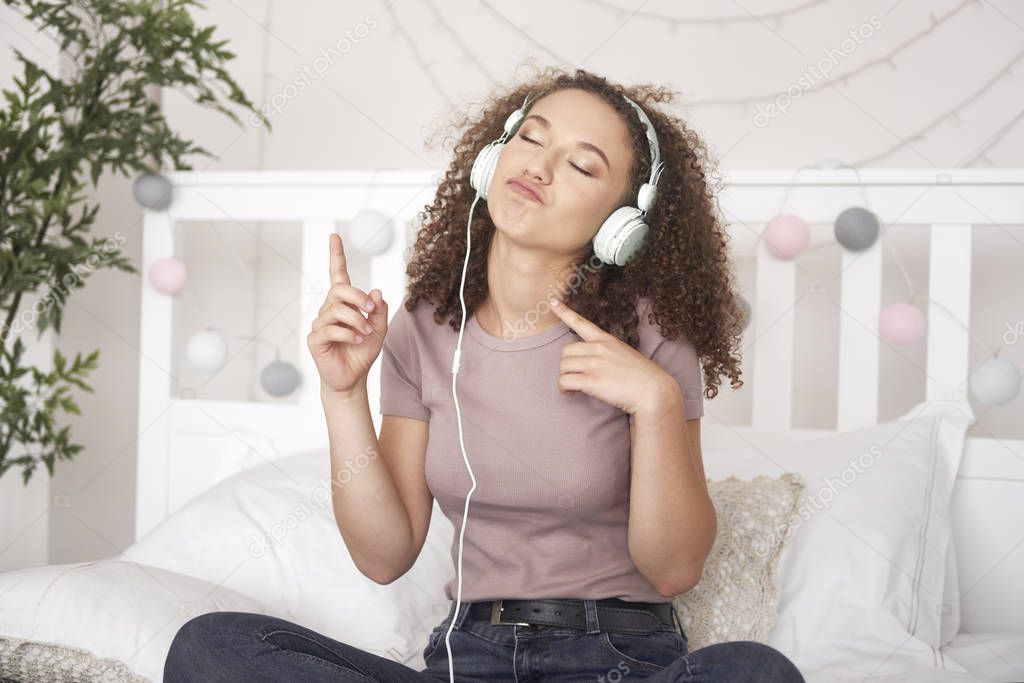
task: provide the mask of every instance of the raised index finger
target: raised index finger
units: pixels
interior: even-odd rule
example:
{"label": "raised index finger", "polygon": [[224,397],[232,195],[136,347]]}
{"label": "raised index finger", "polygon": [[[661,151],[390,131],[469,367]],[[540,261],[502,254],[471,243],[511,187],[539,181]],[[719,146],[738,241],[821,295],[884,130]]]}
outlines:
{"label": "raised index finger", "polygon": [[548,298],[553,312],[571,328],[581,336],[584,341],[595,341],[605,336],[607,333],[594,323],[568,307],[562,302],[553,298]]}
{"label": "raised index finger", "polygon": [[331,284],[351,284],[347,270],[347,265],[342,238],[336,233],[332,233],[329,237],[330,264],[329,268]]}

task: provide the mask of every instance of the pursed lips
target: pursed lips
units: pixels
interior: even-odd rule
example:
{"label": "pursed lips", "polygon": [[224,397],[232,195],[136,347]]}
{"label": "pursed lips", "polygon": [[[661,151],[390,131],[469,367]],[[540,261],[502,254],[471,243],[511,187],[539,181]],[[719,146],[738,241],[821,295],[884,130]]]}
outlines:
{"label": "pursed lips", "polygon": [[539,195],[527,186],[516,180],[510,180],[509,183],[513,188],[516,191],[520,194],[540,203],[542,203]]}

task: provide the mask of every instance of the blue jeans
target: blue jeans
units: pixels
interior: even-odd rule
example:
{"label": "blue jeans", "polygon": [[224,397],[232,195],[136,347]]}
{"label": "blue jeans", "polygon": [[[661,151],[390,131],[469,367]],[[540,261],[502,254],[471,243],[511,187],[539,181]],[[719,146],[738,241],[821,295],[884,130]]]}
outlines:
{"label": "blue jeans", "polygon": [[[643,679],[659,682],[713,683],[805,683],[798,669],[780,652],[756,641],[737,641],[714,644],[689,653],[682,627],[664,625],[654,634],[640,635],[603,631],[598,627],[596,601],[586,599],[587,629],[552,626],[492,625],[486,620],[467,620],[467,603],[462,603],[450,637],[456,682],[467,683],[502,681],[517,683],[559,681],[601,683]],[[395,683],[449,681],[446,638],[456,604],[452,600],[448,615],[431,631],[422,654],[427,667],[419,671],[398,662],[362,650],[287,621],[270,616],[241,612],[212,612],[195,617],[181,627],[173,640],[165,665],[163,683],[202,681],[346,681]]]}

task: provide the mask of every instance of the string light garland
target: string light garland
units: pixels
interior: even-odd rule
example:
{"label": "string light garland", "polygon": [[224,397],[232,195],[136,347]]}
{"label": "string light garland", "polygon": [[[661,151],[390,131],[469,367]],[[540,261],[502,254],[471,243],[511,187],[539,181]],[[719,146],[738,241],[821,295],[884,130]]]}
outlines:
{"label": "string light garland", "polygon": [[[899,142],[887,148],[876,154],[857,160],[854,164],[858,166],[863,166],[880,160],[905,147],[907,143],[923,139],[926,134],[949,119],[959,121],[959,113],[975,102],[1000,80],[1012,74],[1015,66],[1024,59],[1024,49],[1022,49],[993,76],[984,83],[969,96],[911,136],[907,137],[901,137]],[[1012,125],[1005,126],[997,135],[987,141],[980,150],[972,153],[972,163],[980,159],[986,159],[991,165],[991,160],[984,155],[990,149],[1009,132],[1010,128],[1024,118],[1024,109],[1022,109],[1011,122]]]}
{"label": "string light garland", "polygon": [[630,16],[636,16],[671,24],[675,32],[680,25],[690,24],[694,25],[707,24],[722,25],[738,23],[774,21],[777,27],[781,25],[783,18],[797,14],[813,7],[825,4],[832,0],[809,0],[799,5],[789,8],[755,15],[751,13],[728,16],[702,17],[678,17],[643,9],[632,10],[614,5],[606,0],[586,0],[588,3],[617,13],[621,21]]}
{"label": "string light garland", "polygon": [[[821,80],[801,90],[801,95],[812,94],[831,86],[833,81],[839,80],[845,87],[849,80],[866,72],[873,68],[884,65],[895,71],[899,70],[895,58],[908,48],[927,37],[961,11],[971,4],[977,4],[981,0],[963,0],[960,4],[938,17],[934,13],[930,13],[930,26],[904,40],[886,54],[870,59],[859,66],[847,72]],[[733,97],[696,99],[686,102],[687,108],[697,108],[719,106],[740,106],[745,112],[750,105],[773,100],[786,94],[784,90],[753,95]]]}
{"label": "string light garland", "polygon": [[430,9],[436,23],[451,36],[455,44],[461,49],[462,53],[459,61],[469,61],[474,64],[479,71],[485,76],[489,83],[493,84],[497,83],[497,79],[475,55],[471,52],[459,33],[456,31],[446,22],[442,13],[438,11],[432,0],[424,0],[424,5]]}
{"label": "string light garland", "polygon": [[[185,349],[185,358],[194,369],[207,374],[214,374],[222,370],[230,358],[226,337],[247,341],[253,340],[267,345],[274,350],[274,360],[264,366],[260,374],[260,384],[263,390],[271,396],[282,397],[291,394],[301,383],[301,373],[291,362],[281,360],[280,346],[259,337],[251,337],[223,331],[215,325],[207,325],[204,329],[189,336]],[[156,260],[149,266],[148,279],[156,290],[166,295],[173,296],[180,294],[189,282],[196,293],[196,297],[178,297],[190,307],[194,315],[203,320],[212,319],[202,302],[203,297],[198,278],[190,274],[184,262],[173,255]],[[247,272],[251,266],[242,260],[214,224],[213,232],[224,242],[226,251],[230,253],[242,272]],[[282,344],[294,336],[295,330],[291,329]]]}
{"label": "string light garland", "polygon": [[[884,237],[884,232],[880,232],[877,217],[868,209],[866,188],[856,167],[848,167],[856,173],[865,206],[847,208],[839,214],[834,225],[836,241],[824,243],[808,248],[810,227],[807,222],[797,215],[784,213],[790,190],[801,171],[813,167],[803,166],[795,171],[784,193],[779,211],[753,243],[752,250],[756,250],[763,238],[772,256],[781,260],[794,260],[801,254],[812,249],[831,247],[837,244],[848,251],[860,252],[880,241],[882,248],[887,248],[906,282],[908,293],[906,300],[889,304],[882,309],[878,322],[879,337],[892,345],[903,346],[919,342],[923,338],[927,325],[926,318],[916,303],[927,303],[944,312],[990,355],[972,371],[969,379],[971,392],[978,401],[987,405],[1001,405],[1011,402],[1019,393],[1022,376],[1020,370],[1011,362],[998,356],[1001,349],[1008,344],[1005,333],[999,347],[992,349],[946,306],[930,297],[916,293],[911,277],[895,249]],[[845,216],[846,224],[840,225]]]}
{"label": "string light garland", "polygon": [[[846,86],[849,80],[879,66],[885,65],[894,71],[899,71],[897,56],[929,36],[970,5],[984,6],[983,0],[964,0],[940,15],[929,11],[929,25],[901,42],[885,54],[869,60],[844,74],[820,80],[801,90],[801,94],[814,94],[835,86],[834,80]],[[825,3],[831,0],[811,0],[787,9],[766,13],[716,17],[677,17],[641,9],[634,12],[617,6],[607,0],[584,0],[596,7],[618,13],[621,22],[634,15],[671,24],[675,33],[681,25],[716,25],[725,26],[747,22],[771,20],[778,24],[784,19]],[[930,132],[947,121],[959,121],[961,112],[973,104],[995,86],[997,82],[1011,75],[1015,66],[1024,58],[1022,50],[971,95],[922,128],[881,151],[856,160],[853,165],[861,167],[886,159],[912,142],[921,140]],[[426,75],[431,86],[449,106],[456,106],[432,70],[436,62],[424,60],[418,46],[399,20],[396,8],[389,6],[393,22],[392,37],[399,37],[406,42],[414,59]],[[785,91],[733,97],[687,100],[686,109],[727,106],[735,106],[746,112],[752,106],[783,96]],[[472,63],[493,86],[495,78],[432,3],[426,2],[437,24],[449,35],[460,51],[458,61]],[[1023,108],[999,131],[957,166],[970,167],[982,162],[993,165],[987,153],[1006,137],[1024,118]],[[574,64],[533,37],[527,27],[518,26],[484,0],[478,0],[482,8],[521,34],[528,42],[560,64]]]}
{"label": "string light garland", "polygon": [[416,43],[402,25],[398,18],[397,8],[393,7],[390,12],[392,20],[392,29],[391,38],[399,37],[403,39],[409,48],[415,61],[418,63],[421,69],[434,89],[445,101],[450,106],[454,106],[454,102],[443,89],[432,71],[433,63],[425,61],[422,57]]}

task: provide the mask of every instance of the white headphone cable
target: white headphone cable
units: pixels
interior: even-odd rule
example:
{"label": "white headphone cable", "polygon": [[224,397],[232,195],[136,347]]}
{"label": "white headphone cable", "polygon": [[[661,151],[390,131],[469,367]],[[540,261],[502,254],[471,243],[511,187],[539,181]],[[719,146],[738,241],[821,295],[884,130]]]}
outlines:
{"label": "white headphone cable", "polygon": [[461,413],[457,395],[456,384],[457,376],[461,361],[461,348],[463,336],[467,322],[466,307],[464,297],[464,289],[469,259],[471,251],[471,219],[480,195],[478,191],[472,203],[467,222],[467,244],[460,286],[460,301],[462,309],[462,323],[460,327],[452,368],[452,391],[456,410],[459,439],[464,461],[469,472],[472,483],[465,502],[463,519],[459,537],[458,565],[457,574],[457,599],[451,622],[445,637],[446,648],[448,653],[449,671],[449,683],[455,683],[452,653],[450,643],[450,635],[458,616],[462,592],[462,572],[463,540],[468,519],[470,498],[476,487],[476,480],[468,460],[466,453],[461,422]]}

